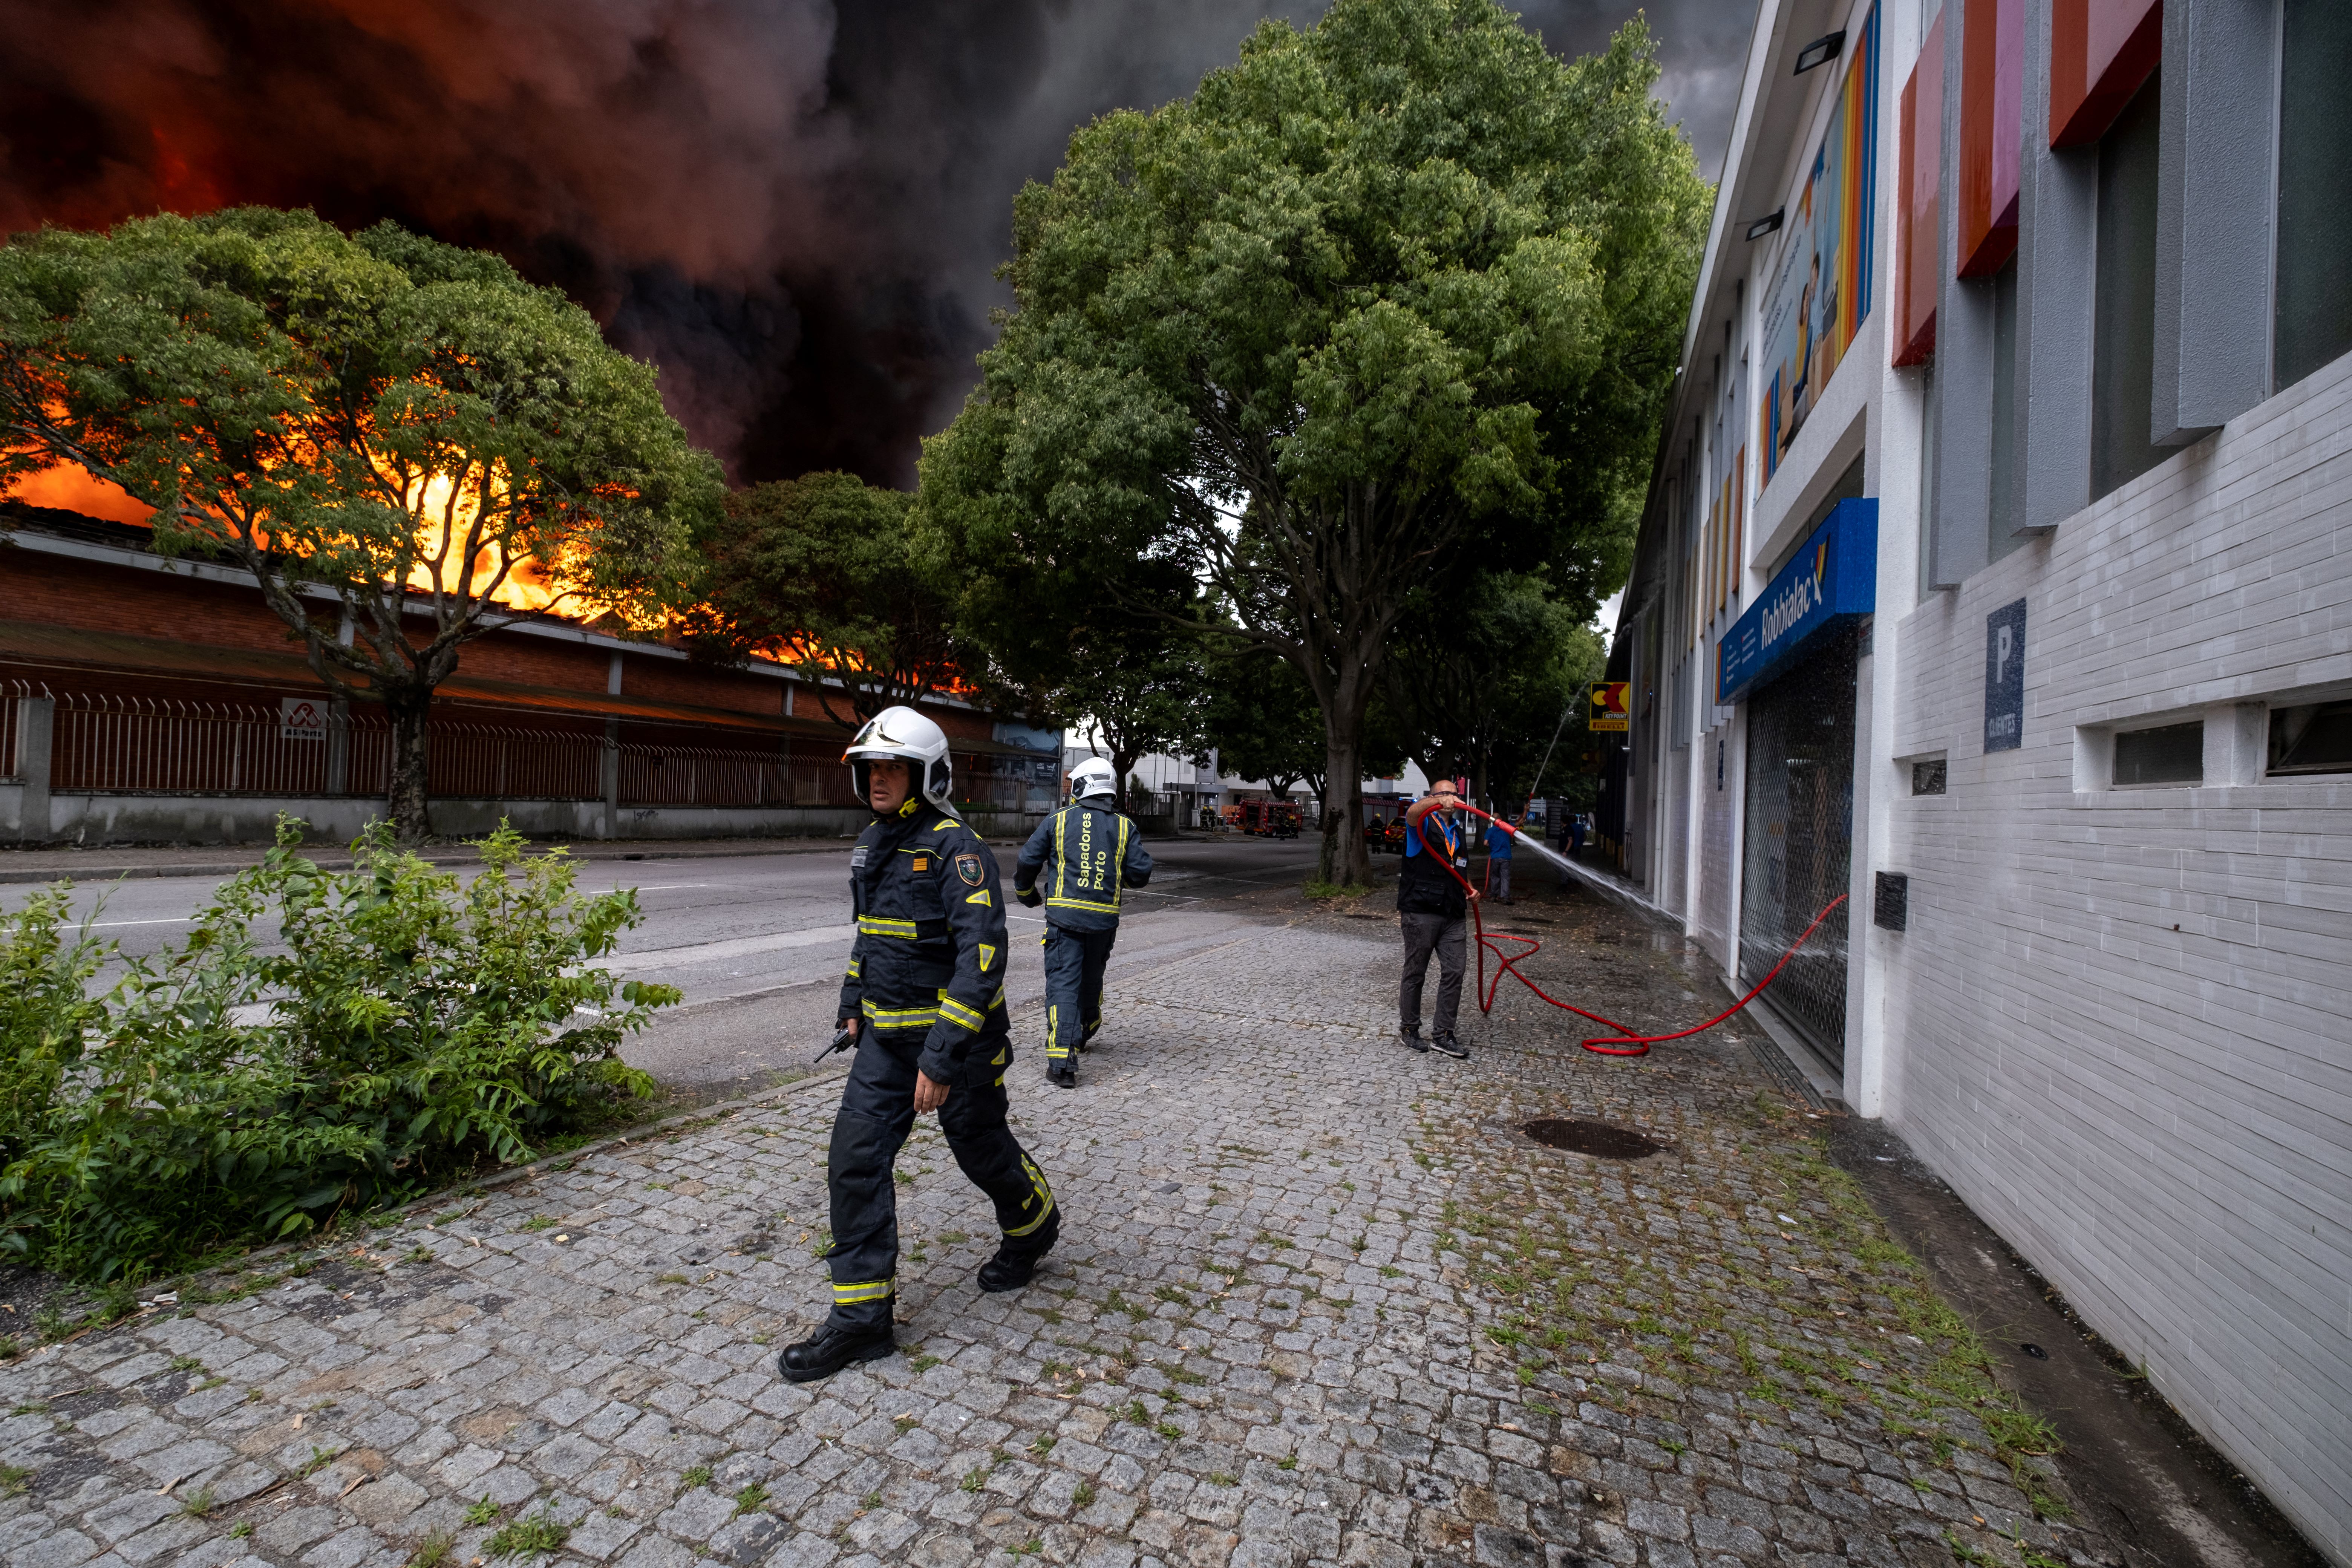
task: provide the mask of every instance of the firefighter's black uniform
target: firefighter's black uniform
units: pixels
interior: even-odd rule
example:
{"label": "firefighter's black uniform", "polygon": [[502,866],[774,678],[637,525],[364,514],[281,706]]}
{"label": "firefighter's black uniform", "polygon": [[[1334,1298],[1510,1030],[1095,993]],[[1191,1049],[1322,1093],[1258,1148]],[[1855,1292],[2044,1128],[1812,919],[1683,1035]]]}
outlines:
{"label": "firefighter's black uniform", "polygon": [[852,889],[857,931],[843,987],[839,1016],[864,1019],[830,1146],[832,1327],[863,1331],[889,1325],[898,1244],[893,1175],[894,1158],[912,1128],[917,1070],[950,1088],[939,1119],[959,1167],[992,1199],[1008,1253],[1044,1252],[1059,1228],[1046,1178],[1009,1131],[1004,1079],[1013,1057],[1004,997],[1007,934],[997,867],[989,847],[960,819],[919,798],[866,830],[852,853]]}
{"label": "firefighter's black uniform", "polygon": [[1062,808],[1042,823],[1024,845],[1016,867],[1015,891],[1026,906],[1040,902],[1036,882],[1045,874],[1045,955],[1048,1073],[1061,1082],[1074,1068],[1074,1056],[1098,1031],[1105,969],[1118,933],[1123,889],[1147,885],[1154,865],[1131,821],[1116,810],[1082,800]]}

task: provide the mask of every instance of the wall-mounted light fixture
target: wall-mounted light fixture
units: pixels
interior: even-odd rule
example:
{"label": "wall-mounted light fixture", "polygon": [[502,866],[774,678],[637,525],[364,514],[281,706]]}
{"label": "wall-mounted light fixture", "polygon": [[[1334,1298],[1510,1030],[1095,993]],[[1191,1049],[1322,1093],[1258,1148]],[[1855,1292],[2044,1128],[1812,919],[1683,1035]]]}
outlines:
{"label": "wall-mounted light fixture", "polygon": [[1746,227],[1745,237],[1751,242],[1761,238],[1780,229],[1784,222],[1785,208],[1778,208],[1766,216],[1750,222]]}
{"label": "wall-mounted light fixture", "polygon": [[1827,35],[1805,46],[1798,52],[1793,74],[1801,75],[1839,57],[1845,37],[1844,30],[1840,30]]}

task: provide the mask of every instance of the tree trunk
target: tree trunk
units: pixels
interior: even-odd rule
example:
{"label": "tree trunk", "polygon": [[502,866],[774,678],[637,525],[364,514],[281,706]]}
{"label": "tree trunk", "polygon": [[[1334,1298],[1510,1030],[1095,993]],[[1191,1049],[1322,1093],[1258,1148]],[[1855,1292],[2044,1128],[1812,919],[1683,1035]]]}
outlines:
{"label": "tree trunk", "polygon": [[1318,875],[1323,881],[1343,885],[1368,885],[1371,879],[1369,852],[1364,841],[1360,764],[1360,722],[1351,725],[1331,724],[1328,743],[1328,777],[1331,782],[1324,811]]}
{"label": "tree trunk", "polygon": [[425,843],[431,835],[427,809],[428,760],[426,722],[431,694],[430,688],[415,691],[387,690],[383,699],[391,724],[391,750],[388,807],[396,837],[404,847]]}

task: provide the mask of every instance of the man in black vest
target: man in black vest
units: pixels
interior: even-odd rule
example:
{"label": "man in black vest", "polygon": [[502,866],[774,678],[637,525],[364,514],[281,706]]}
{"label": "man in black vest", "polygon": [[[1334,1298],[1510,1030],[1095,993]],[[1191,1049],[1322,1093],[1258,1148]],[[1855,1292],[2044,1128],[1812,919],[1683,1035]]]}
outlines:
{"label": "man in black vest", "polygon": [[[1460,825],[1451,816],[1461,805],[1454,781],[1443,778],[1407,813],[1403,862],[1397,899],[1405,951],[1400,997],[1402,1044],[1419,1053],[1432,1049],[1464,1059],[1469,1054],[1454,1034],[1465,966],[1467,901],[1466,867]],[[1440,976],[1432,1036],[1425,1043],[1421,1036],[1421,1001],[1428,963],[1433,952],[1439,962]]]}
{"label": "man in black vest", "polygon": [[[1098,1030],[1105,970],[1118,933],[1123,889],[1147,885],[1154,865],[1131,821],[1114,808],[1117,779],[1111,764],[1092,757],[1072,771],[1070,803],[1043,821],[1024,846],[1016,866],[1014,893],[1026,907],[1045,906],[1048,1080],[1061,1088],[1076,1087],[1076,1056]],[[1042,872],[1047,880],[1042,895],[1035,885]]]}

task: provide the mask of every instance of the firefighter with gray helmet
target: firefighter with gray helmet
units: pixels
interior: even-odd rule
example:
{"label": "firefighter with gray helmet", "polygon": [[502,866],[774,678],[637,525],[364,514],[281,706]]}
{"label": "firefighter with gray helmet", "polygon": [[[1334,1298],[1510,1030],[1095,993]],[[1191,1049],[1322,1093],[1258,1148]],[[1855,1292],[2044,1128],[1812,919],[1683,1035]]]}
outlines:
{"label": "firefighter with gray helmet", "polygon": [[1024,845],[1015,868],[1014,893],[1026,907],[1045,907],[1045,954],[1048,1080],[1064,1089],[1076,1086],[1076,1058],[1099,1029],[1105,968],[1116,940],[1124,889],[1147,885],[1153,867],[1133,822],[1116,809],[1117,774],[1110,763],[1091,757],[1072,770],[1069,803],[1043,822]]}
{"label": "firefighter with gray helmet", "polygon": [[782,1351],[778,1369],[788,1381],[809,1382],[891,1352],[898,1247],[893,1163],[919,1115],[936,1111],[958,1165],[992,1201],[1003,1242],[977,1280],[985,1292],[1022,1288],[1058,1237],[1058,1211],[1045,1178],[1009,1130],[1004,1079],[1013,1058],[1006,1009],[1007,929],[993,853],[952,808],[947,737],[936,723],[908,707],[891,707],[863,725],[844,755],[875,818],[851,853],[851,896],[857,930],[840,995],[841,1029],[856,1045],[829,1147],[831,1313],[818,1333]]}

